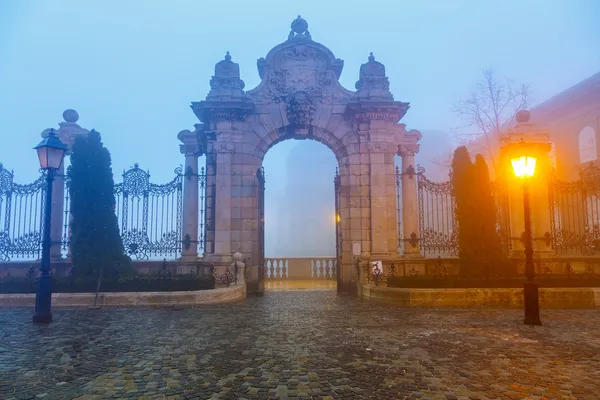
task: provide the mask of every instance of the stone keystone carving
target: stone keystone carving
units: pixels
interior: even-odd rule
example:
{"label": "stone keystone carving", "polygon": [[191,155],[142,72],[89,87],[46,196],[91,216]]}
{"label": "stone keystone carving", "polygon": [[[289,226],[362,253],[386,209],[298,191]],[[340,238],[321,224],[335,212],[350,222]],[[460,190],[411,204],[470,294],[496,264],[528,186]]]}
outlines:
{"label": "stone keystone carving", "polygon": [[301,124],[305,125],[311,123],[316,109],[315,103],[313,97],[306,92],[302,91],[297,91],[286,97],[287,105],[286,109],[288,121],[292,124]]}

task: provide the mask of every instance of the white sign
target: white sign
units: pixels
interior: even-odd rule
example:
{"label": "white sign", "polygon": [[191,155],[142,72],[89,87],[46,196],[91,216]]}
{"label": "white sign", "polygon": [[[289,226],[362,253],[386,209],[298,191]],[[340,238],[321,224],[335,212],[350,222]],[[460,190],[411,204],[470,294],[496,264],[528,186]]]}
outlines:
{"label": "white sign", "polygon": [[361,244],[359,243],[353,243],[352,248],[352,250],[353,256],[357,256],[357,257],[361,255]]}

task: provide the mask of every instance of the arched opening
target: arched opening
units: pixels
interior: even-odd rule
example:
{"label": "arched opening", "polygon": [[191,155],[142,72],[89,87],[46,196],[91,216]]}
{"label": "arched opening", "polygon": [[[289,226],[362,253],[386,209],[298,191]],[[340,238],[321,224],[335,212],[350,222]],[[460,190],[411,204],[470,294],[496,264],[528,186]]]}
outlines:
{"label": "arched opening", "polygon": [[580,163],[583,164],[588,162],[597,161],[597,155],[596,138],[594,129],[588,126],[580,130],[579,137],[579,149]]}
{"label": "arched opening", "polygon": [[337,161],[332,151],[325,145],[313,140],[284,140],[270,148],[263,160],[266,181],[264,222],[265,230],[265,290],[298,289],[336,289],[336,223],[334,179],[336,173]]}

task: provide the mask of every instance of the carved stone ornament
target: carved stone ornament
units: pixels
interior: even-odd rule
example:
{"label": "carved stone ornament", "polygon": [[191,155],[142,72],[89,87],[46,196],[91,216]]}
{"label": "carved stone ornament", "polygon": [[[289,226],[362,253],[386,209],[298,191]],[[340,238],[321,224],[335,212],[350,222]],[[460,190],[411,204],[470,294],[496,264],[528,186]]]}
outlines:
{"label": "carved stone ornament", "polygon": [[313,41],[308,33],[306,21],[299,17],[292,24],[292,30],[288,40],[272,49],[265,58],[260,58],[257,62],[258,71],[262,81],[257,88],[248,91],[247,95],[257,104],[286,103],[299,92],[305,93],[312,101],[315,107],[320,103],[345,103],[353,97],[353,93],[343,88],[339,83],[339,79],[343,66],[343,61],[335,58],[332,52],[324,46]]}
{"label": "carved stone ornament", "polygon": [[286,100],[286,110],[289,123],[294,124],[302,124],[306,125],[311,123],[316,109],[315,103],[313,97],[306,92],[302,91],[297,91],[288,96]]}
{"label": "carved stone ornament", "polygon": [[307,21],[303,19],[299,14],[297,18],[291,24],[291,31],[288,36],[288,40],[292,40],[305,39],[312,40],[310,34],[308,30],[308,25]]}
{"label": "carved stone ornament", "polygon": [[367,63],[363,64],[360,69],[359,76],[359,81],[356,82],[355,87],[358,91],[359,97],[374,98],[379,98],[393,100],[393,96],[389,90],[390,86],[389,80],[385,74],[385,68],[383,64],[375,60],[373,53],[370,53]]}
{"label": "carved stone ornament", "polygon": [[239,65],[231,60],[231,56],[229,52],[226,52],[224,59],[218,62],[215,66],[215,72],[210,82],[211,91],[207,97],[207,99],[224,99],[222,100],[240,98],[244,96],[243,90],[245,86],[244,82],[240,78],[240,74]]}
{"label": "carved stone ornament", "polygon": [[235,145],[234,143],[226,142],[216,142],[214,146],[215,150],[219,153],[234,153],[235,151]]}

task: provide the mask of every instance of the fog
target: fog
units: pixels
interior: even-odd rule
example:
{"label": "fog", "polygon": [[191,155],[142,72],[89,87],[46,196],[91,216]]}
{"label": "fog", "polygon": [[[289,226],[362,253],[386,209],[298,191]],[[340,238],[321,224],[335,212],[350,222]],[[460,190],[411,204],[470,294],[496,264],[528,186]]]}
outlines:
{"label": "fog", "polygon": [[[146,2],[59,0],[51,1],[1,0],[0,5],[0,113],[1,129],[0,163],[14,171],[17,182],[28,183],[38,175],[37,157],[32,149],[44,129],[56,126],[67,107],[79,111],[81,127],[99,130],[113,157],[115,174],[137,162],[159,183],[171,180],[174,168],[183,163],[176,134],[198,122],[188,104],[205,98],[215,66],[228,49],[239,66],[248,90],[260,83],[255,61],[287,38],[290,23],[299,13],[307,20],[312,38],[330,48],[345,63],[340,81],[346,88],[354,88],[360,66],[371,52],[385,65],[395,99],[412,103],[402,122],[424,134],[417,160],[434,180],[446,179],[448,170],[439,164],[452,150],[454,133],[463,124],[451,112],[452,103],[470,90],[484,68],[493,68],[500,75],[531,85],[534,105],[597,72],[600,67],[599,25],[600,5],[596,0],[564,1],[410,1],[385,0],[359,1],[306,1],[296,2],[231,0],[225,3],[191,0],[150,1]],[[334,255],[333,184],[336,162],[333,153],[321,143],[286,141],[272,148],[264,158],[267,183],[266,214],[267,256],[323,256]]]}

